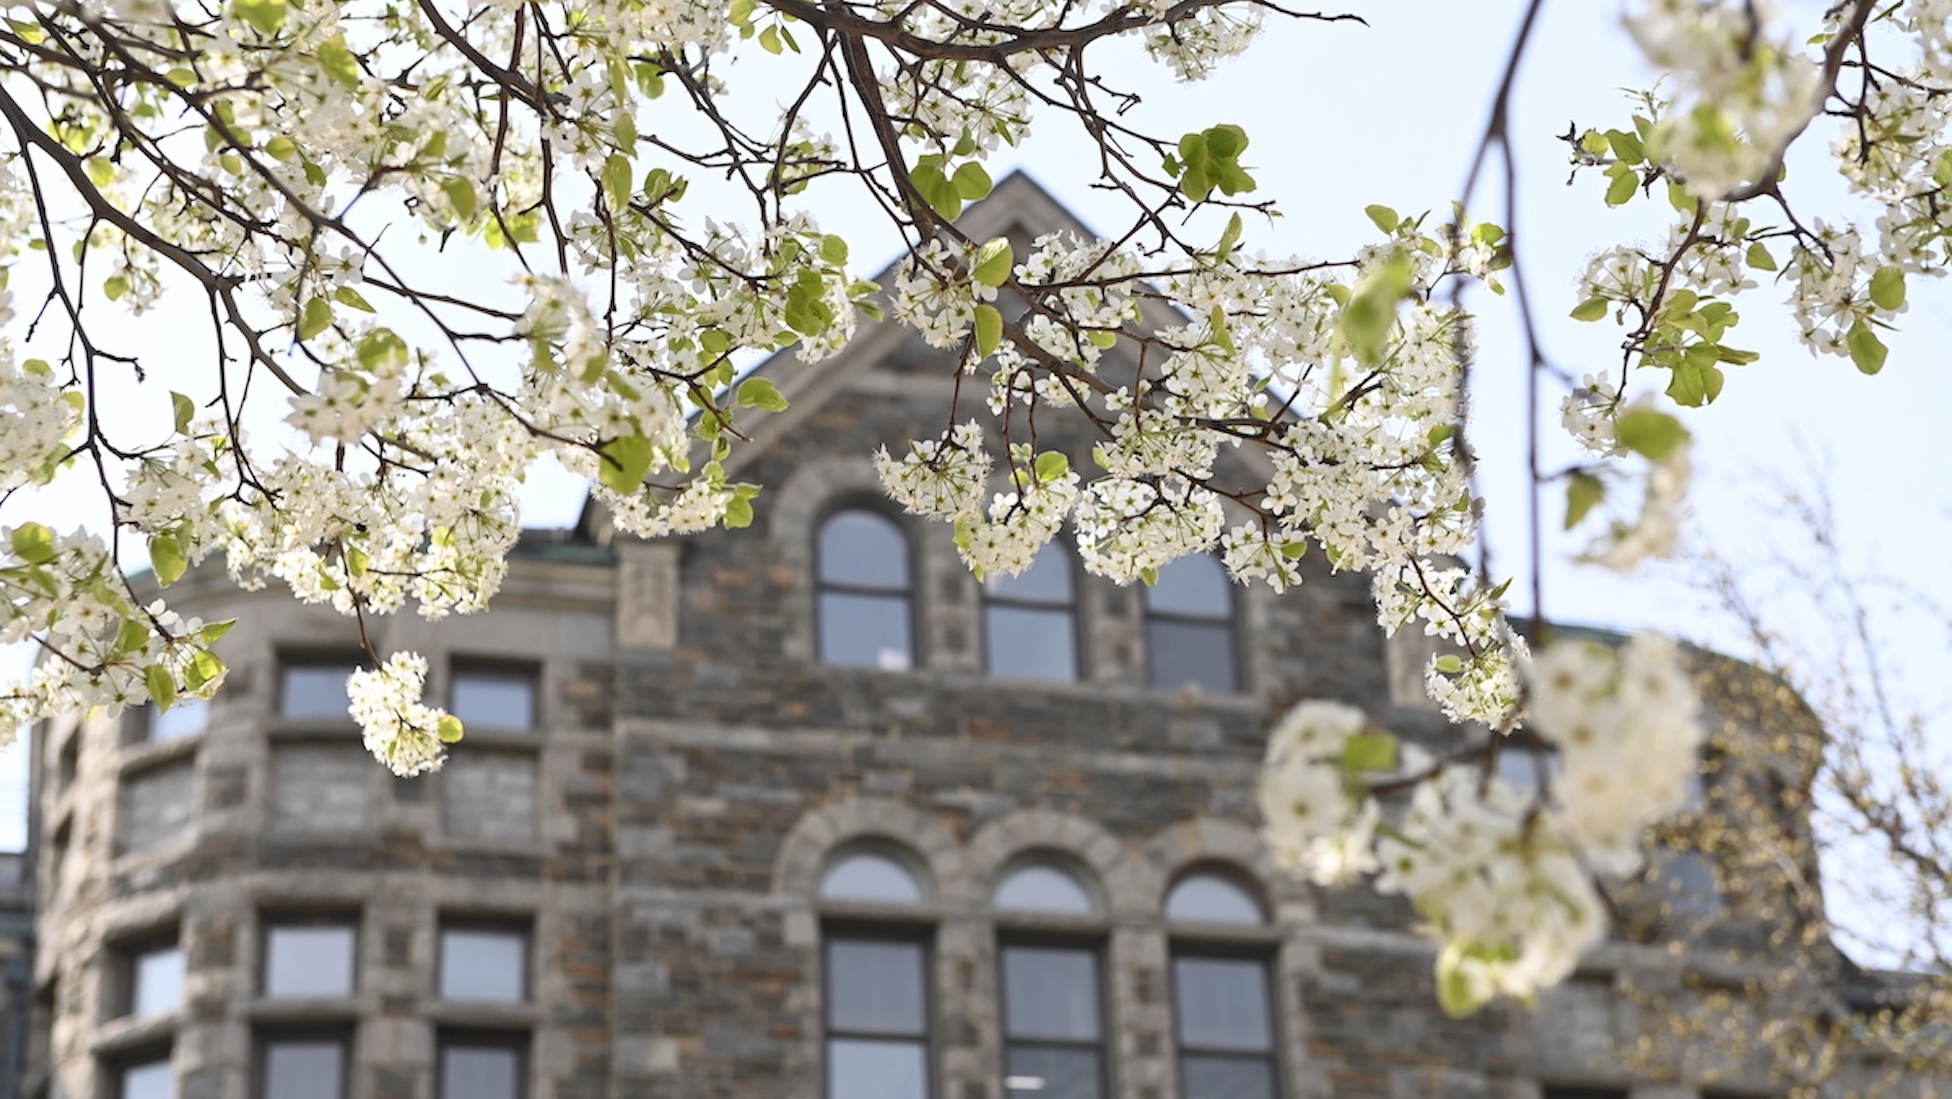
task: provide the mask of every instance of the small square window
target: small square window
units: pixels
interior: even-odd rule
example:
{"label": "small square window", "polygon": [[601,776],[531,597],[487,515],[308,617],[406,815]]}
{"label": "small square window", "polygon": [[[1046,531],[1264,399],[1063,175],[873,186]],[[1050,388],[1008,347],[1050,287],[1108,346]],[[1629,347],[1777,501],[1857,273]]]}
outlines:
{"label": "small square window", "polygon": [[439,980],[439,994],[442,999],[502,1003],[521,1003],[527,1000],[528,934],[520,929],[477,927],[444,927],[441,932]]}
{"label": "small square window", "polygon": [[464,666],[455,667],[452,673],[449,712],[461,720],[468,729],[532,730],[538,726],[537,704],[537,671],[532,668],[481,666]]}
{"label": "small square window", "polygon": [[260,1052],[262,1088],[261,1099],[344,1099],[349,1040],[344,1034],[273,1034],[261,1039]]}
{"label": "small square window", "polygon": [[525,1092],[527,1035],[519,1034],[476,1033],[455,1035],[444,1034],[441,1039],[438,1067],[438,1099],[521,1099]]}
{"label": "small square window", "polygon": [[125,1063],[114,1071],[115,1086],[112,1094],[118,1099],[174,1099],[174,1071],[169,1055],[166,1050],[161,1055]]}
{"label": "small square window", "polygon": [[352,673],[358,669],[357,660],[341,660],[290,662],[282,668],[279,715],[289,718],[350,720],[347,681]]}
{"label": "small square window", "polygon": [[176,1011],[182,1004],[185,970],[184,952],[175,942],[152,941],[120,950],[122,971],[126,983],[120,1004],[121,1014],[142,1016]]}
{"label": "small square window", "polygon": [[209,703],[200,699],[181,699],[164,712],[151,703],[143,707],[144,725],[144,738],[150,742],[160,743],[198,734],[204,731],[208,721]]}
{"label": "small square window", "polygon": [[353,927],[344,923],[273,924],[267,928],[265,945],[264,994],[269,997],[326,997],[351,995],[354,988],[354,950],[356,937]]}

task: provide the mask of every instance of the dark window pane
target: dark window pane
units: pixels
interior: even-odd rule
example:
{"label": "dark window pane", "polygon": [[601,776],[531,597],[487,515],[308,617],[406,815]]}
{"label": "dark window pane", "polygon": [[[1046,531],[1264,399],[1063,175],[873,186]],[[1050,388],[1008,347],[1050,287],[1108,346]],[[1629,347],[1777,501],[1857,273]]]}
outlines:
{"label": "dark window pane", "polygon": [[525,999],[526,935],[518,931],[472,930],[449,929],[442,932],[440,966],[440,996],[445,999],[510,1003],[519,1003]]}
{"label": "dark window pane", "polygon": [[1174,959],[1174,983],[1180,1043],[1189,1047],[1262,1051],[1271,1048],[1265,964],[1251,959],[1182,958]]}
{"label": "dark window pane", "polygon": [[338,718],[350,720],[346,681],[355,668],[348,665],[296,665],[283,668],[281,710],[282,716],[298,718]]}
{"label": "dark window pane", "polygon": [[1096,1041],[1100,1033],[1099,988],[1096,953],[1086,949],[1012,946],[1004,948],[1005,1033],[1011,1037]]}
{"label": "dark window pane", "polygon": [[152,703],[147,709],[147,736],[151,742],[162,742],[200,733],[206,726],[208,715],[208,702],[197,699],[181,699],[166,712],[161,712]]}
{"label": "dark window pane", "polygon": [[920,943],[832,940],[827,949],[829,1014],[833,1029],[899,1035],[921,1035],[926,1033],[923,949]]}
{"label": "dark window pane", "polygon": [[985,642],[987,667],[991,674],[1017,678],[1070,682],[1076,680],[1076,639],[1073,616],[1070,611],[1032,608],[992,603],[985,608]]}
{"label": "dark window pane", "polygon": [[926,1055],[923,1043],[914,1041],[883,1041],[836,1038],[828,1042],[828,1082],[827,1099],[928,1099]]}
{"label": "dark window pane", "polygon": [[908,588],[907,541],[899,526],[887,517],[871,511],[851,510],[836,514],[821,527],[817,549],[819,578],[822,582],[894,590]]}
{"label": "dark window pane", "polygon": [[1208,554],[1194,554],[1160,567],[1156,584],[1144,590],[1147,609],[1151,612],[1214,618],[1231,618],[1232,608],[1230,584],[1220,560]]}
{"label": "dark window pane", "polygon": [[824,592],[820,596],[819,616],[821,661],[831,665],[877,668],[892,671],[907,670],[911,665],[909,601],[905,596],[876,595]]}
{"label": "dark window pane", "polygon": [[535,726],[535,680],[533,676],[516,673],[490,673],[462,671],[454,674],[449,711],[469,728],[529,730]]}
{"label": "dark window pane", "polygon": [[1006,1051],[1005,1094],[1013,1099],[1102,1099],[1103,1093],[1099,1054],[1093,1050],[1011,1046]]}
{"label": "dark window pane", "polygon": [[1213,874],[1199,874],[1186,878],[1174,887],[1167,899],[1165,910],[1168,919],[1241,924],[1261,924],[1264,918],[1259,905],[1250,895],[1232,882]]}
{"label": "dark window pane", "polygon": [[889,857],[871,853],[857,853],[844,858],[829,869],[820,886],[819,895],[825,899],[842,899],[914,904],[924,900],[920,887],[908,870]]}
{"label": "dark window pane", "polygon": [[1096,907],[1086,889],[1071,875],[1051,866],[1032,864],[1011,872],[998,888],[993,902],[997,908],[1007,910],[1089,915],[1096,911]]}
{"label": "dark window pane", "polygon": [[266,952],[265,995],[277,997],[333,996],[350,995],[353,987],[353,929],[342,926],[288,926],[269,928]]}
{"label": "dark window pane", "polygon": [[1150,680],[1153,686],[1174,687],[1195,684],[1209,690],[1225,692],[1237,689],[1232,624],[1186,622],[1153,618],[1146,624]]}
{"label": "dark window pane", "polygon": [[176,1010],[181,1004],[184,975],[184,955],[179,947],[172,947],[140,953],[133,960],[131,972],[132,983],[130,1005],[132,1014],[142,1015]]}
{"label": "dark window pane", "polygon": [[453,1045],[441,1048],[441,1099],[517,1099],[520,1093],[519,1081],[521,1056],[514,1048],[489,1046],[477,1047]]}
{"label": "dark window pane", "polygon": [[1016,601],[1061,604],[1071,604],[1073,597],[1073,570],[1071,554],[1061,545],[1054,542],[1045,545],[1034,559],[1030,568],[1016,576],[997,576],[990,581],[987,588],[988,594]]}
{"label": "dark window pane", "polygon": [[1182,1058],[1182,1071],[1185,1099],[1275,1099],[1276,1092],[1270,1063],[1262,1058],[1234,1058],[1188,1055]]}
{"label": "dark window pane", "polygon": [[122,1073],[118,1099],[173,1099],[173,1069],[170,1061],[163,1060],[145,1064],[128,1066]]}
{"label": "dark window pane", "polygon": [[314,1040],[289,1039],[267,1042],[264,1049],[265,1099],[341,1099],[343,1093],[344,1049],[339,1041],[326,1039]]}

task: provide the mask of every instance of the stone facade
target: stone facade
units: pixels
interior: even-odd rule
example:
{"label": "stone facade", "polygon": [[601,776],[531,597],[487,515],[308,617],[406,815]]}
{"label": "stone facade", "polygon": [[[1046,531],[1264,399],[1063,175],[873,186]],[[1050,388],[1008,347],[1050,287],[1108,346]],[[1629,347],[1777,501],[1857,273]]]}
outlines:
{"label": "stone facade", "polygon": [[[1345,698],[1411,739],[1443,731],[1416,688],[1419,653],[1385,645],[1361,576],[1332,574],[1318,559],[1298,591],[1234,590],[1239,691],[1150,687],[1142,593],[1076,576],[1077,681],[1008,681],[984,673],[984,590],[958,561],[947,530],[886,509],[865,455],[941,431],[954,385],[937,355],[893,328],[875,328],[817,372],[783,357],[768,367],[794,407],[758,422],[735,475],[766,484],[752,528],[644,545],[611,535],[599,513],[567,536],[526,540],[491,614],[434,624],[407,615],[380,622],[376,645],[426,653],[438,702],[460,670],[484,662],[529,678],[536,698],[533,729],[472,728],[444,772],[396,781],[363,755],[347,719],[290,717],[282,668],[356,656],[354,624],[276,593],[241,593],[208,568],[171,590],[184,613],[240,621],[220,647],[232,679],[197,731],[158,742],[133,717],[58,723],[41,738],[40,952],[35,977],[48,1020],[47,1056],[28,1084],[59,1099],[115,1099],[136,1067],[167,1061],[182,1099],[243,1099],[261,1094],[269,1049],[289,1035],[337,1043],[350,1065],[341,1099],[434,1099],[443,1043],[487,1036],[519,1050],[526,1099],[813,1099],[825,1093],[822,939],[846,928],[879,928],[927,943],[929,1095],[938,1099],[1007,1099],[997,953],[999,941],[1083,943],[1102,958],[1108,1099],[1182,1099],[1169,966],[1176,952],[1200,947],[1263,960],[1271,974],[1274,1056],[1282,1099],[1538,1099],[1554,1088],[1607,1087],[1640,1099],[1694,1099],[1695,1090],[1642,1086],[1609,1053],[1643,1029],[1618,982],[1675,967],[1667,952],[1610,944],[1536,1012],[1498,1008],[1458,1021],[1437,1012],[1428,947],[1402,904],[1360,890],[1325,894],[1277,873],[1256,839],[1253,793],[1267,725],[1299,697]],[[831,666],[819,660],[813,550],[821,521],[845,504],[880,508],[910,544],[913,665],[903,671]],[[442,928],[497,927],[526,939],[526,985],[516,1003],[484,1003],[443,995]],[[271,994],[267,943],[279,927],[318,920],[353,929],[353,978],[343,992],[299,998]],[[866,844],[906,861],[928,888],[918,905],[821,899],[819,883],[836,856]],[[1066,865],[1098,901],[1091,915],[1001,913],[991,902],[999,876],[1029,857]],[[1161,906],[1177,880],[1212,869],[1249,888],[1270,917],[1260,925],[1170,924]],[[1071,221],[1019,178],[967,216],[973,234],[1028,236]],[[126,1003],[130,959],[155,942],[183,950],[181,1003],[143,1013]],[[1089,438],[1057,435],[1039,441],[1088,462]]]}

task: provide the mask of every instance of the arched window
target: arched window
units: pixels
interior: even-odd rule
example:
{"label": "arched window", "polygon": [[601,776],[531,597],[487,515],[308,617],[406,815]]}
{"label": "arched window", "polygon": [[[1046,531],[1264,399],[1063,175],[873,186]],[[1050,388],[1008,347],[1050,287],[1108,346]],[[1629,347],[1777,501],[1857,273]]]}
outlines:
{"label": "arched window", "polygon": [[[878,920],[872,927],[852,924],[843,919],[825,928],[823,950],[826,1014],[827,1095],[836,1099],[848,1096],[887,1096],[891,1099],[927,1099],[933,1093],[930,1063],[929,929],[924,923],[906,927]],[[817,890],[822,902],[866,902],[882,905],[918,905],[930,895],[925,878],[896,853],[879,845],[842,850],[830,863]]]}
{"label": "arched window", "polygon": [[1239,690],[1232,588],[1220,561],[1209,554],[1196,554],[1160,567],[1155,584],[1144,591],[1149,682],[1154,686],[1175,687],[1193,684],[1219,693]]}
{"label": "arched window", "polygon": [[857,508],[838,511],[821,525],[816,544],[817,610],[820,660],[827,664],[899,671],[913,666],[910,560],[907,538],[895,522],[877,511]]}
{"label": "arched window", "polygon": [[999,884],[994,897],[994,907],[1000,911],[1076,915],[1093,915],[1099,910],[1090,893],[1077,877],[1056,865],[1039,861],[1025,864],[1007,873]]}
{"label": "arched window", "polygon": [[1165,906],[1167,920],[1252,925],[1260,925],[1266,921],[1260,905],[1249,893],[1227,877],[1211,872],[1199,872],[1182,879],[1169,893]]}
{"label": "arched window", "polygon": [[[1182,1090],[1185,1099],[1278,1099],[1269,959],[1265,953],[1245,944],[1184,941],[1176,932],[1172,947],[1172,989]],[[1188,875],[1173,888],[1164,905],[1167,918],[1172,923],[1262,925],[1267,921],[1261,905],[1244,888],[1228,876],[1208,871]]]}
{"label": "arched window", "polygon": [[1076,681],[1078,673],[1074,562],[1068,547],[1055,540],[1042,548],[1027,571],[1014,577],[999,576],[990,580],[985,588],[984,618],[986,667],[991,675],[1037,680]]}
{"label": "arched window", "polygon": [[[1054,943],[1033,937],[1016,942],[1006,929],[999,941],[1000,983],[1003,1005],[1005,1095],[1024,1099],[1058,1096],[1068,1099],[1102,1099],[1107,1093],[1106,1057],[1100,946],[1086,943]],[[992,901],[999,914],[1093,916],[1102,911],[1092,892],[1078,875],[1051,858],[1022,862],[1002,876]]]}

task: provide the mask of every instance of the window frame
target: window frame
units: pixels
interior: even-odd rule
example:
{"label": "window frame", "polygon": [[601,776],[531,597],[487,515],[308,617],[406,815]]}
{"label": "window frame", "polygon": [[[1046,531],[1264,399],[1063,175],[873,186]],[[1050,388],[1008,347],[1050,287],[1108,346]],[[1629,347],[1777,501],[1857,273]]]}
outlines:
{"label": "window frame", "polygon": [[[262,1000],[290,1001],[348,999],[358,996],[360,992],[360,953],[362,937],[358,912],[283,913],[260,913],[259,921],[258,966],[256,996]],[[345,992],[336,993],[276,994],[270,991],[272,938],[279,929],[343,928],[351,937],[348,966],[348,983]]]}
{"label": "window frame", "polygon": [[[1054,538],[1037,552],[1060,552],[1065,561],[1068,581],[1068,598],[1061,602],[994,593],[991,583],[981,584],[982,667],[985,675],[1029,683],[1081,683],[1087,680],[1086,656],[1081,619],[1081,593],[1083,571],[1077,553],[1064,538]],[[1026,677],[1001,674],[992,667],[990,641],[992,634],[990,611],[994,608],[1063,613],[1067,619],[1071,657],[1071,674],[1067,677]]]}
{"label": "window frame", "polygon": [[[1280,984],[1276,977],[1279,949],[1278,944],[1221,942],[1174,935],[1168,940],[1166,975],[1167,1001],[1172,1014],[1175,1078],[1181,1095],[1188,1095],[1185,1063],[1187,1055],[1262,1061],[1268,1066],[1272,1088],[1272,1099],[1283,1099],[1285,1094],[1283,1046],[1281,1025],[1283,1017],[1278,999]],[[1265,995],[1268,1047],[1262,1052],[1188,1045],[1184,1038],[1182,1004],[1180,1000],[1177,963],[1181,958],[1253,962],[1259,968]]]}
{"label": "window frame", "polygon": [[[813,640],[814,662],[820,666],[899,674],[923,668],[922,622],[919,610],[919,556],[912,533],[902,520],[878,503],[850,498],[838,502],[824,511],[812,526],[810,555],[813,596]],[[900,670],[881,668],[875,665],[839,664],[828,660],[823,641],[825,632],[825,597],[828,593],[902,599],[908,638],[908,667]],[[877,587],[829,580],[825,577],[821,543],[828,525],[843,516],[855,512],[869,514],[890,524],[901,539],[906,576],[902,587]]]}
{"label": "window frame", "polygon": [[[540,733],[543,729],[542,696],[543,668],[540,662],[492,657],[480,657],[463,654],[451,654],[448,661],[446,691],[447,711],[461,718],[455,707],[457,690],[462,679],[470,676],[488,679],[523,682],[529,689],[528,712],[523,725],[479,725],[479,732],[494,734],[525,735]],[[470,735],[478,730],[474,725],[467,728]]]}
{"label": "window frame", "polygon": [[256,1029],[253,1035],[254,1064],[252,1074],[256,1096],[270,1098],[270,1047],[282,1043],[328,1043],[336,1046],[339,1056],[340,1078],[336,1099],[350,1099],[354,1065],[355,1023],[349,1021],[337,1024],[309,1025],[298,1027],[263,1027]]}
{"label": "window frame", "polygon": [[[1051,932],[1004,926],[997,930],[995,964],[998,1016],[997,1038],[1002,1070],[1001,1091],[1005,1099],[1020,1092],[1008,1086],[1010,1049],[1021,1046],[1092,1051],[1098,1062],[1099,1094],[1093,1099],[1113,1099],[1122,1093],[1114,1076],[1116,1062],[1111,1047],[1116,1034],[1109,958],[1110,940],[1105,934]],[[1044,1038],[1014,1039],[1010,1033],[1007,952],[1017,948],[1072,950],[1088,954],[1093,961],[1098,1037],[1096,1041]]]}
{"label": "window frame", "polygon": [[290,702],[288,674],[291,670],[303,668],[346,668],[348,677],[354,672],[367,669],[366,656],[356,650],[319,649],[315,650],[294,650],[280,650],[275,653],[276,679],[274,705],[274,720],[289,725],[352,724],[353,720],[349,712],[336,715],[322,714],[291,714],[287,708]]}
{"label": "window frame", "polygon": [[[828,918],[821,922],[819,952],[821,996],[820,1093],[825,1099],[846,1099],[831,1094],[832,1068],[831,1044],[836,1038],[875,1041],[913,1041],[922,1048],[924,1099],[935,1099],[943,1093],[937,1078],[940,1062],[938,1043],[941,1028],[937,1020],[936,931],[935,923]],[[922,1035],[914,1040],[881,1033],[839,1030],[834,1026],[831,947],[836,941],[901,944],[918,946],[921,956],[922,1000]]]}
{"label": "window frame", "polygon": [[[443,915],[436,925],[434,1000],[443,1004],[488,1007],[510,1008],[535,1004],[536,992],[534,934],[534,918],[459,915]],[[445,980],[448,948],[447,937],[450,932],[469,932],[513,935],[521,940],[520,993],[516,1000],[455,999],[445,995]]]}
{"label": "window frame", "polygon": [[[107,977],[109,984],[104,999],[105,1019],[143,1018],[136,1009],[139,986],[138,978],[141,958],[173,949],[183,958],[182,980],[185,985],[189,974],[188,957],[177,926],[158,928],[119,938],[107,947],[111,961]],[[181,1012],[187,997],[180,994],[177,1004],[169,1010],[149,1013],[156,1017]]]}
{"label": "window frame", "polygon": [[440,1027],[435,1034],[432,1096],[439,1099],[444,1093],[447,1051],[452,1048],[511,1050],[515,1056],[515,1099],[527,1099],[532,1092],[531,1084],[533,1035],[527,1029],[464,1027]]}
{"label": "window frame", "polygon": [[[1219,569],[1226,595],[1226,609],[1218,614],[1201,615],[1178,611],[1155,610],[1149,586],[1139,592],[1145,655],[1146,687],[1163,690],[1181,690],[1190,682],[1168,683],[1161,682],[1156,661],[1158,647],[1153,640],[1153,627],[1156,622],[1220,628],[1227,640],[1231,682],[1222,693],[1241,694],[1249,690],[1243,658],[1246,650],[1241,637],[1241,608],[1239,595],[1221,560],[1208,551],[1201,553]],[[1213,690],[1202,685],[1202,689]]]}
{"label": "window frame", "polygon": [[172,1095],[176,1092],[179,1081],[175,1071],[173,1042],[165,1041],[158,1044],[148,1043],[104,1056],[99,1063],[105,1070],[104,1093],[114,1099],[124,1099],[127,1094],[127,1078],[130,1072],[158,1064],[169,1065]]}

